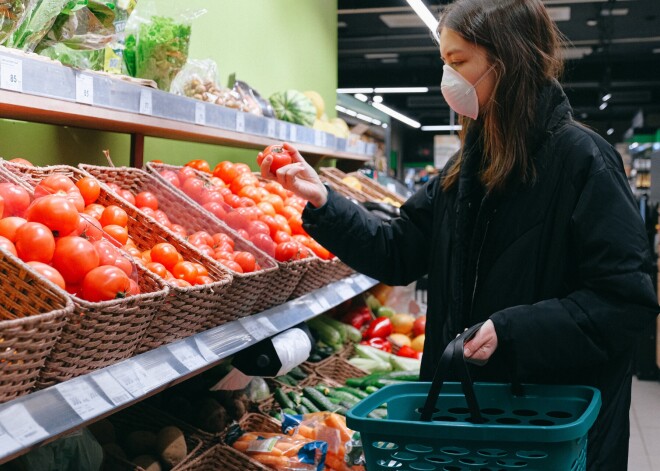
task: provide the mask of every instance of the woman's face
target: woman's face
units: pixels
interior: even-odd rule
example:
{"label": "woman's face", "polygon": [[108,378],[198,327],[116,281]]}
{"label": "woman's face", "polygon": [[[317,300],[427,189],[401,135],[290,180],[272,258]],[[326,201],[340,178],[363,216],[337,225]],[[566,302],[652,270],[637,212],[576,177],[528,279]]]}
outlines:
{"label": "woman's face", "polygon": [[473,86],[480,78],[484,77],[475,88],[477,95],[480,109],[482,109],[490,100],[495,84],[495,76],[493,70],[489,71],[492,64],[488,62],[486,50],[482,47],[467,41],[456,32],[447,28],[443,28],[440,32],[440,52],[443,62],[454,69]]}

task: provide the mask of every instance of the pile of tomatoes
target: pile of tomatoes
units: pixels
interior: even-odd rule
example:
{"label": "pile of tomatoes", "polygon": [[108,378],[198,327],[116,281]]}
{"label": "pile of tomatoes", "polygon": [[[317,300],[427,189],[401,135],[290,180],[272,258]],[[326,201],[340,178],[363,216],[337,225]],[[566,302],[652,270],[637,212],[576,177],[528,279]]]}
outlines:
{"label": "pile of tomatoes", "polygon": [[[0,223],[0,246],[20,258],[40,274],[68,292],[88,301],[95,302],[125,297],[140,292],[133,263],[118,248],[116,237],[122,238],[126,230],[127,215],[121,208],[112,206],[96,208],[94,204],[100,193],[100,184],[91,177],[82,178],[75,183],[66,175],[54,174],[42,179],[35,187],[32,200],[27,190],[13,183],[0,183],[0,205],[2,212]],[[94,210],[98,212],[98,218],[91,215]]]}
{"label": "pile of tomatoes", "polygon": [[[177,171],[166,169],[160,170],[160,175],[168,182],[181,190],[256,246],[280,262],[286,262],[310,257],[313,253],[322,259],[327,260],[335,257],[306,233],[302,226],[302,211],[307,201],[286,190],[277,182],[265,182],[255,175],[246,163],[219,162],[212,171],[205,160],[198,159],[191,161]],[[193,170],[203,171],[202,176]]]}

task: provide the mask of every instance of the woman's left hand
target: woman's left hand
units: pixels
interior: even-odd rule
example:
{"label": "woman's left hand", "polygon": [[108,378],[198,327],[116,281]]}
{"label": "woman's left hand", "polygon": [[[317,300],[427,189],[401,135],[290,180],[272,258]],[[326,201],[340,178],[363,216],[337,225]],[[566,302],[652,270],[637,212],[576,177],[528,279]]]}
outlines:
{"label": "woman's left hand", "polygon": [[464,345],[464,356],[469,360],[480,363],[485,363],[495,351],[498,345],[498,341],[497,336],[493,322],[491,320],[487,320],[477,332],[473,338]]}

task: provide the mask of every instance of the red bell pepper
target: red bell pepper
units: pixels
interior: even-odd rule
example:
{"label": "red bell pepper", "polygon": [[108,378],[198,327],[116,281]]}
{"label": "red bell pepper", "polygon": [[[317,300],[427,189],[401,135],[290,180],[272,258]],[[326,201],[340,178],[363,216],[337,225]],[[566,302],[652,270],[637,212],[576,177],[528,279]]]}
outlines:
{"label": "red bell pepper", "polygon": [[405,346],[400,347],[397,353],[395,354],[398,356],[409,358],[420,359],[421,357],[421,352],[418,352],[409,346],[407,345],[403,345]]}
{"label": "red bell pepper", "polygon": [[375,337],[370,339],[361,341],[360,344],[363,345],[367,345],[384,351],[391,354],[392,348],[392,344],[386,338]]}
{"label": "red bell pepper", "polygon": [[363,338],[369,339],[376,337],[385,338],[389,336],[392,332],[392,325],[391,320],[387,317],[382,316],[373,320],[370,324],[363,336]]}
{"label": "red bell pepper", "polygon": [[367,306],[363,306],[352,310],[347,313],[342,317],[341,321],[354,327],[359,330],[370,321],[372,317],[371,310]]}

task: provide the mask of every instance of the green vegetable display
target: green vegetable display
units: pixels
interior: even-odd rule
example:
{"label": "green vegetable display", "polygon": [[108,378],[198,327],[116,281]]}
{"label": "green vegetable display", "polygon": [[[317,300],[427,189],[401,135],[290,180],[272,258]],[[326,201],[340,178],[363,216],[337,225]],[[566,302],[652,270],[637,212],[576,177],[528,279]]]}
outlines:
{"label": "green vegetable display", "polygon": [[24,50],[32,52],[51,28],[57,17],[63,10],[68,3],[68,0],[38,0],[32,3],[27,3],[29,7],[25,14],[24,20],[8,40],[6,46]]}
{"label": "green vegetable display", "polygon": [[3,43],[15,30],[20,24],[23,19],[24,14],[28,5],[28,0],[6,0],[0,3],[0,43]]}
{"label": "green vegetable display", "polygon": [[278,119],[297,124],[312,127],[316,118],[316,108],[310,99],[306,97],[303,93],[296,90],[288,90],[284,92],[277,92],[270,96],[269,100]]}

